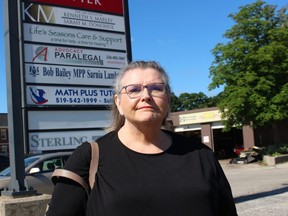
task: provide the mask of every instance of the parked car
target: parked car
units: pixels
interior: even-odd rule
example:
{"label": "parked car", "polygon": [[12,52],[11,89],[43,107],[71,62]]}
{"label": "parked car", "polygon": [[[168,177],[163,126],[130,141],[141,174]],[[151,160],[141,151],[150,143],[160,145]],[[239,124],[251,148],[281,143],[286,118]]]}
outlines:
{"label": "parked car", "polygon": [[0,171],[1,171],[6,168],[10,165],[10,161],[8,156],[4,155],[0,155]]}
{"label": "parked car", "polygon": [[[29,187],[33,187],[32,188],[37,190],[37,193],[42,194],[52,194],[53,188],[53,184],[50,178],[54,170],[58,168],[62,168],[71,154],[73,152],[56,152],[58,153],[53,153],[31,156],[24,159],[26,180]],[[0,191],[1,191],[8,187],[10,179],[10,167],[9,167],[0,172]]]}

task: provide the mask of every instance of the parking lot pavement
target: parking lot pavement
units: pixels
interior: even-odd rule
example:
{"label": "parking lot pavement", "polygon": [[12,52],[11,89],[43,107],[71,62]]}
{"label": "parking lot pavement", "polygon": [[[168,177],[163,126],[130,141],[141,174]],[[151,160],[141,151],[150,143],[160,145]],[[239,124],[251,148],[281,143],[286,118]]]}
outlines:
{"label": "parking lot pavement", "polygon": [[225,160],[220,162],[231,186],[237,209],[239,216],[277,216],[288,216],[288,163],[279,164],[275,166],[264,166],[258,163],[244,164],[229,164],[229,161]]}
{"label": "parking lot pavement", "polygon": [[274,191],[261,194],[258,194],[258,196],[251,196],[251,199],[244,200],[243,202],[236,202],[236,206],[238,213],[239,216],[252,216],[250,215],[257,216],[288,216],[288,189],[287,187],[282,190],[274,190]]}

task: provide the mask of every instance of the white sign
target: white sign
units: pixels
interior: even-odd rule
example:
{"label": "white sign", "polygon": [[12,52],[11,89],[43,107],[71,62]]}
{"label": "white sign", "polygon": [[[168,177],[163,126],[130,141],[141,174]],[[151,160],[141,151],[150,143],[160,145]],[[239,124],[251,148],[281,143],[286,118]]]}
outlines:
{"label": "white sign", "polygon": [[39,42],[55,44],[70,45],[75,45],[85,47],[101,48],[106,49],[126,50],[126,42],[125,35],[123,34],[110,33],[104,32],[71,28],[67,28],[52,26],[50,26],[35,24],[24,23],[24,40],[27,41]]}
{"label": "white sign", "polygon": [[209,136],[203,136],[203,143],[209,143],[210,141]]}
{"label": "white sign", "polygon": [[23,3],[23,12],[22,16],[24,21],[28,22],[32,22],[52,24],[56,24],[77,27],[106,30],[112,31],[125,32],[125,26],[124,17],[88,11],[84,11],[75,9],[61,8],[52,6],[42,5],[31,3]]}
{"label": "white sign", "polygon": [[71,131],[51,132],[29,133],[29,143],[30,151],[36,151],[57,150],[61,150],[74,149],[81,144],[86,141],[94,141],[99,137],[104,135],[106,131],[102,130],[94,130],[92,131]]}
{"label": "white sign", "polygon": [[34,64],[26,63],[25,66],[25,77],[27,83],[47,83],[52,84],[89,85],[112,86],[117,75],[118,75],[119,69],[114,69],[94,68],[69,66],[51,65]]}
{"label": "white sign", "polygon": [[126,65],[127,61],[127,57],[126,53],[121,52],[101,51],[99,50],[85,49],[73,47],[50,46],[34,44],[24,44],[25,56],[25,63],[36,63],[68,65],[85,66],[96,67],[100,67],[121,68]]}
{"label": "white sign", "polygon": [[114,89],[102,88],[97,88],[75,87],[66,87],[44,86],[26,86],[26,97],[28,105],[70,105],[68,106],[75,105],[111,105],[113,99],[114,93]]}
{"label": "white sign", "polygon": [[97,128],[100,129],[107,128],[111,124],[110,117],[110,111],[106,110],[62,110],[52,111],[47,110],[43,111],[28,111],[28,128],[30,131],[41,130],[76,129],[93,129]]}

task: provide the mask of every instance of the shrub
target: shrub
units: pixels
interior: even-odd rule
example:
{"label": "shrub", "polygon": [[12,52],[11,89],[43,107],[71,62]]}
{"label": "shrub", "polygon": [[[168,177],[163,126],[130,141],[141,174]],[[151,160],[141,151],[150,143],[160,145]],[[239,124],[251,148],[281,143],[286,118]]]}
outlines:
{"label": "shrub", "polygon": [[266,154],[272,156],[277,156],[285,154],[288,154],[288,144],[281,144],[277,145],[272,145],[267,147],[265,153]]}

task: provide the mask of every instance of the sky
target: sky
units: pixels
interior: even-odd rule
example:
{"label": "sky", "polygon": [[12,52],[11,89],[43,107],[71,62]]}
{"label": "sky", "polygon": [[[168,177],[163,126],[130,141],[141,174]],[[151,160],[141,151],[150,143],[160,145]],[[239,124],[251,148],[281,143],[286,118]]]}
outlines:
{"label": "sky", "polygon": [[[209,69],[214,59],[211,51],[215,47],[217,43],[224,43],[228,41],[222,35],[235,24],[227,15],[239,12],[239,7],[256,2],[252,0],[203,0],[199,1],[185,0],[129,0],[130,29],[132,49],[132,56],[133,60],[151,60],[159,62],[165,69],[170,77],[170,82],[173,92],[178,96],[182,93],[197,93],[202,92],[209,97],[217,95],[222,90],[221,88],[209,91],[208,87],[211,82],[209,75]],[[7,113],[7,104],[5,52],[3,6],[3,0],[0,9],[0,100],[0,113]],[[281,6],[288,6],[287,0],[265,0],[266,3]]]}

